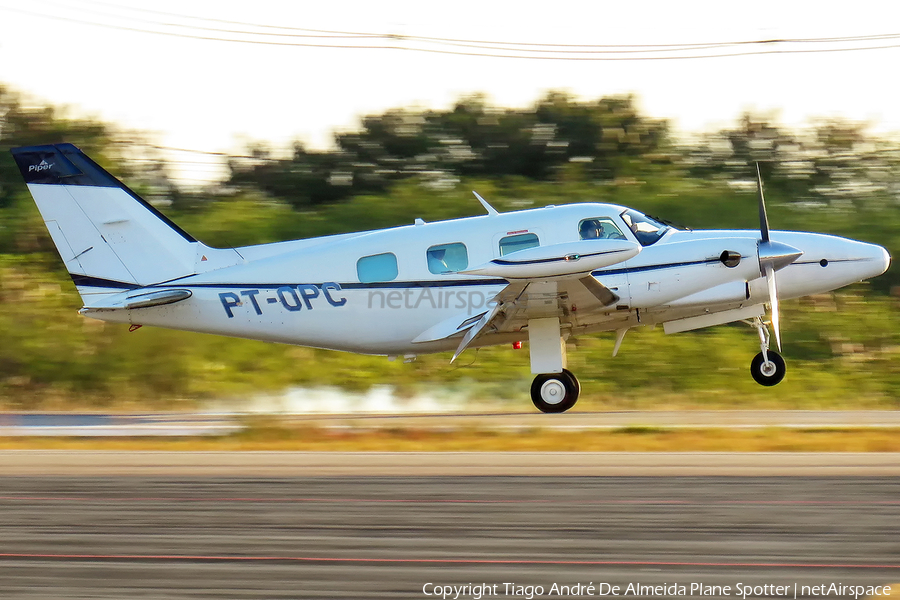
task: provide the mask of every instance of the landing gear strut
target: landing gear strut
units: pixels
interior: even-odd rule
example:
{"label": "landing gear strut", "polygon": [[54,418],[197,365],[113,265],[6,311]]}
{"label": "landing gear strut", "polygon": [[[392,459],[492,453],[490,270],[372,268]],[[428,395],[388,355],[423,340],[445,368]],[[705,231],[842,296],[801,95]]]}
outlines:
{"label": "landing gear strut", "polygon": [[757,329],[759,335],[761,352],[756,355],[750,364],[751,375],[757,383],[766,386],[774,386],[781,382],[785,376],[786,368],[784,359],[776,352],[769,349],[769,331],[761,318],[757,317],[753,323]]}
{"label": "landing gear strut", "polygon": [[574,406],[580,393],[580,384],[574,374],[566,369],[560,373],[540,374],[535,377],[531,387],[531,395],[534,405],[541,411],[545,413],[562,413]]}

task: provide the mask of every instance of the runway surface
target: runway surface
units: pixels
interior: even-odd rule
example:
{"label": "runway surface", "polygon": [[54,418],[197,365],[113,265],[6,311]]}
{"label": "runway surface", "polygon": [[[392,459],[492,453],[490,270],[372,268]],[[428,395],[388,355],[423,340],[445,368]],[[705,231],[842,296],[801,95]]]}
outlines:
{"label": "runway surface", "polygon": [[863,476],[900,477],[900,453],[829,453],[647,452],[391,452],[183,451],[0,450],[0,476],[112,476],[272,477],[467,476],[501,477],[510,476],[780,476],[784,477],[821,476]]}
{"label": "runway surface", "polygon": [[[553,585],[620,585],[684,585],[729,586],[730,590],[710,597],[735,597],[738,585],[782,585],[788,588],[829,584],[873,586],[900,582],[900,480],[896,477],[809,476],[791,477],[389,476],[331,475],[327,477],[256,475],[241,471],[232,475],[3,476],[0,485],[0,598],[280,598],[433,598],[434,585],[488,584],[500,598],[528,598],[527,586],[518,594],[503,584],[543,586],[538,597],[598,597],[596,593],[549,595]],[[458,598],[477,599],[471,589]]]}
{"label": "runway surface", "polygon": [[[872,410],[830,411],[812,410],[685,410],[681,411],[637,411],[571,412],[555,415],[545,415],[535,411],[483,413],[458,412],[442,413],[321,413],[272,415],[286,423],[337,430],[371,430],[404,428],[421,430],[444,431],[475,429],[494,431],[527,431],[535,429],[558,431],[599,431],[638,427],[677,429],[699,428],[752,429],[772,427],[797,429],[900,428],[900,411]],[[0,413],[0,437],[57,436],[97,437],[226,435],[244,429],[241,418],[248,416],[235,413],[152,413],[130,414],[74,413]]]}
{"label": "runway surface", "polygon": [[233,416],[209,415],[198,413],[155,413],[133,414],[71,413],[0,413],[0,437],[55,437],[66,436],[89,437],[159,437],[228,435],[244,428]]}

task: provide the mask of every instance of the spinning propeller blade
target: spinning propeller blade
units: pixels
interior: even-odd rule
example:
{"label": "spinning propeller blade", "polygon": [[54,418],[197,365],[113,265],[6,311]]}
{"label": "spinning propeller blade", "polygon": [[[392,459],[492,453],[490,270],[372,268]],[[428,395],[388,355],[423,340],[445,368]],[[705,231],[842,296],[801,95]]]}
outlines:
{"label": "spinning propeller blade", "polygon": [[775,271],[772,265],[766,265],[765,269],[771,308],[771,321],[778,350],[781,351],[780,322],[780,317],[778,299],[776,285]]}
{"label": "spinning propeller blade", "polygon": [[756,165],[758,189],[758,204],[761,236],[762,243],[767,243],[770,241],[769,234],[769,226],[764,199],[763,188],[760,171],[759,164],[757,161]]}
{"label": "spinning propeller blade", "polygon": [[759,209],[760,227],[759,260],[762,273],[766,277],[771,310],[771,322],[778,350],[781,351],[780,321],[779,304],[777,290],[775,271],[790,264],[802,255],[802,251],[786,244],[771,241],[760,170],[758,161],[756,165],[757,174]]}
{"label": "spinning propeller blade", "polygon": [[[778,350],[781,351],[780,328],[780,320],[775,273],[775,269],[771,263],[765,263],[764,268],[770,301],[771,319],[772,326],[774,333]],[[769,226],[764,197],[763,187],[759,165],[757,161],[756,166],[757,175],[758,205],[760,224],[761,241],[760,246],[760,255],[762,255],[763,246],[770,246]]]}

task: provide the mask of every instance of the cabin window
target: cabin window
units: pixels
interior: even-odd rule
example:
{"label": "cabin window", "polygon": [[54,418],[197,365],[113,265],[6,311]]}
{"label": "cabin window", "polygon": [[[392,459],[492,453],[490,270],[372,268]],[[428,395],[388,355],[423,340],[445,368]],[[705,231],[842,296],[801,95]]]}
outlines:
{"label": "cabin window", "polygon": [[617,240],[626,239],[622,232],[610,218],[601,217],[597,218],[585,219],[580,222],[578,228],[580,239],[584,240],[593,239],[615,239]]}
{"label": "cabin window", "polygon": [[533,233],[524,233],[522,234],[512,235],[502,238],[499,243],[501,257],[511,253],[539,246],[539,240],[537,235]]}
{"label": "cabin window", "polygon": [[431,273],[438,274],[457,272],[468,268],[468,259],[466,246],[462,243],[450,243],[446,244],[436,245],[429,248],[426,253],[428,268]]}
{"label": "cabin window", "polygon": [[357,263],[357,270],[359,281],[363,283],[384,282],[391,281],[397,278],[398,274],[398,265],[396,256],[392,253],[384,253],[360,258]]}

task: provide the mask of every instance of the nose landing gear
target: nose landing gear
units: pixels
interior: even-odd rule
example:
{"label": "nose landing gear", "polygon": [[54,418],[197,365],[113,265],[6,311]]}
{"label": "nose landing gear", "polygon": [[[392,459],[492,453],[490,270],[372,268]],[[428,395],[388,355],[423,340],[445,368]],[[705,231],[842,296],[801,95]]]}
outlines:
{"label": "nose landing gear", "polygon": [[785,360],[776,352],[768,348],[770,339],[768,329],[760,317],[756,317],[753,323],[757,329],[759,335],[761,352],[752,359],[750,370],[752,376],[757,383],[766,386],[774,386],[782,381],[786,372]]}

